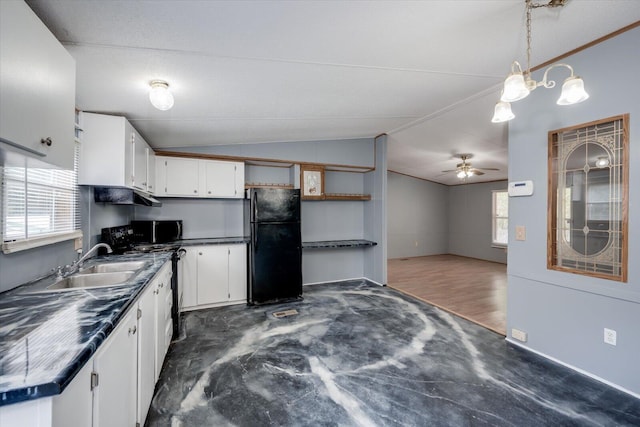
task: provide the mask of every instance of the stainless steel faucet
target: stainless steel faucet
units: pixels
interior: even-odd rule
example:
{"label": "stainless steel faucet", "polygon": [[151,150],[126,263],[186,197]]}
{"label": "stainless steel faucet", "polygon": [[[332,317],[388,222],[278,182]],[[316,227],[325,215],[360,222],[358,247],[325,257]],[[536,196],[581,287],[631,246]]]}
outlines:
{"label": "stainless steel faucet", "polygon": [[112,253],[113,251],[111,247],[108,244],[104,243],[99,243],[95,245],[84,255],[75,263],[74,264],[78,266],[81,266],[84,261],[94,255],[94,254],[99,248],[103,247],[107,249],[107,253]]}

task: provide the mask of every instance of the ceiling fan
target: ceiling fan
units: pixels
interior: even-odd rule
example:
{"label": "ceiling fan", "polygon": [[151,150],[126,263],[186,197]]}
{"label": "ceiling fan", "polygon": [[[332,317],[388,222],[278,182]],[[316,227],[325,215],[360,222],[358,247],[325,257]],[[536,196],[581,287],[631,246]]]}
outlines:
{"label": "ceiling fan", "polygon": [[441,171],[444,173],[455,172],[458,178],[465,179],[474,175],[478,175],[479,176],[484,174],[483,170],[484,171],[497,171],[500,169],[494,168],[478,168],[472,167],[471,163],[466,161],[474,156],[471,154],[460,154],[453,156],[461,159],[463,163],[458,163],[455,170],[449,170]]}

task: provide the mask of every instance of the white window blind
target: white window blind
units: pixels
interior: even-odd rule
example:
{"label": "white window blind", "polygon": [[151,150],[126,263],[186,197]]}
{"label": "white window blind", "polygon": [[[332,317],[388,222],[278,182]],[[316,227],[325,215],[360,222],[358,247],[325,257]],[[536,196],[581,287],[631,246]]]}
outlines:
{"label": "white window blind", "polygon": [[80,222],[77,177],[78,147],[75,148],[74,171],[54,169],[26,168],[7,166],[0,170],[2,174],[2,239],[4,243],[36,239],[40,239],[44,236],[52,236],[72,232],[80,228]]}
{"label": "white window blind", "polygon": [[505,190],[496,190],[492,192],[492,244],[498,246],[506,246],[508,243],[508,192]]}

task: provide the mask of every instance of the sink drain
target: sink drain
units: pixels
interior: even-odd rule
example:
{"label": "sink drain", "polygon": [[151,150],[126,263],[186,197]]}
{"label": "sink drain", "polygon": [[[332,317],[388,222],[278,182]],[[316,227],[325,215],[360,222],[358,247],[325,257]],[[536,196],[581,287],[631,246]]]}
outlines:
{"label": "sink drain", "polygon": [[275,312],[273,314],[274,317],[279,318],[287,317],[299,314],[297,310],[295,309],[291,309],[287,310]]}

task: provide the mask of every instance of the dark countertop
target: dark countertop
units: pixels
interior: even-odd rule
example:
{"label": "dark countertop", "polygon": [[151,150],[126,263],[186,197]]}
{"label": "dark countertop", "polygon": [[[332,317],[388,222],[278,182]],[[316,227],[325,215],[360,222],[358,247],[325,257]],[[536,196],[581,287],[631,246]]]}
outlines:
{"label": "dark countertop", "polygon": [[75,289],[56,292],[32,292],[51,284],[55,279],[55,274],[0,294],[0,406],[60,394],[97,350],[100,345],[112,331],[146,286],[164,264],[171,259],[171,252],[127,255],[117,255],[93,258],[84,265],[88,267],[97,261],[117,261],[148,260],[151,264],[142,270],[124,285],[89,289]]}
{"label": "dark countertop", "polygon": [[177,244],[181,246],[194,246],[205,245],[228,244],[233,244],[246,243],[250,242],[250,238],[241,236],[233,236],[231,237],[223,237],[207,238],[185,239],[180,240],[170,243],[174,245]]}
{"label": "dark countertop", "polygon": [[302,242],[302,249],[319,249],[342,248],[349,248],[368,247],[375,246],[378,244],[372,241],[361,239],[352,239],[348,240],[342,240],[320,241],[316,241]]}

